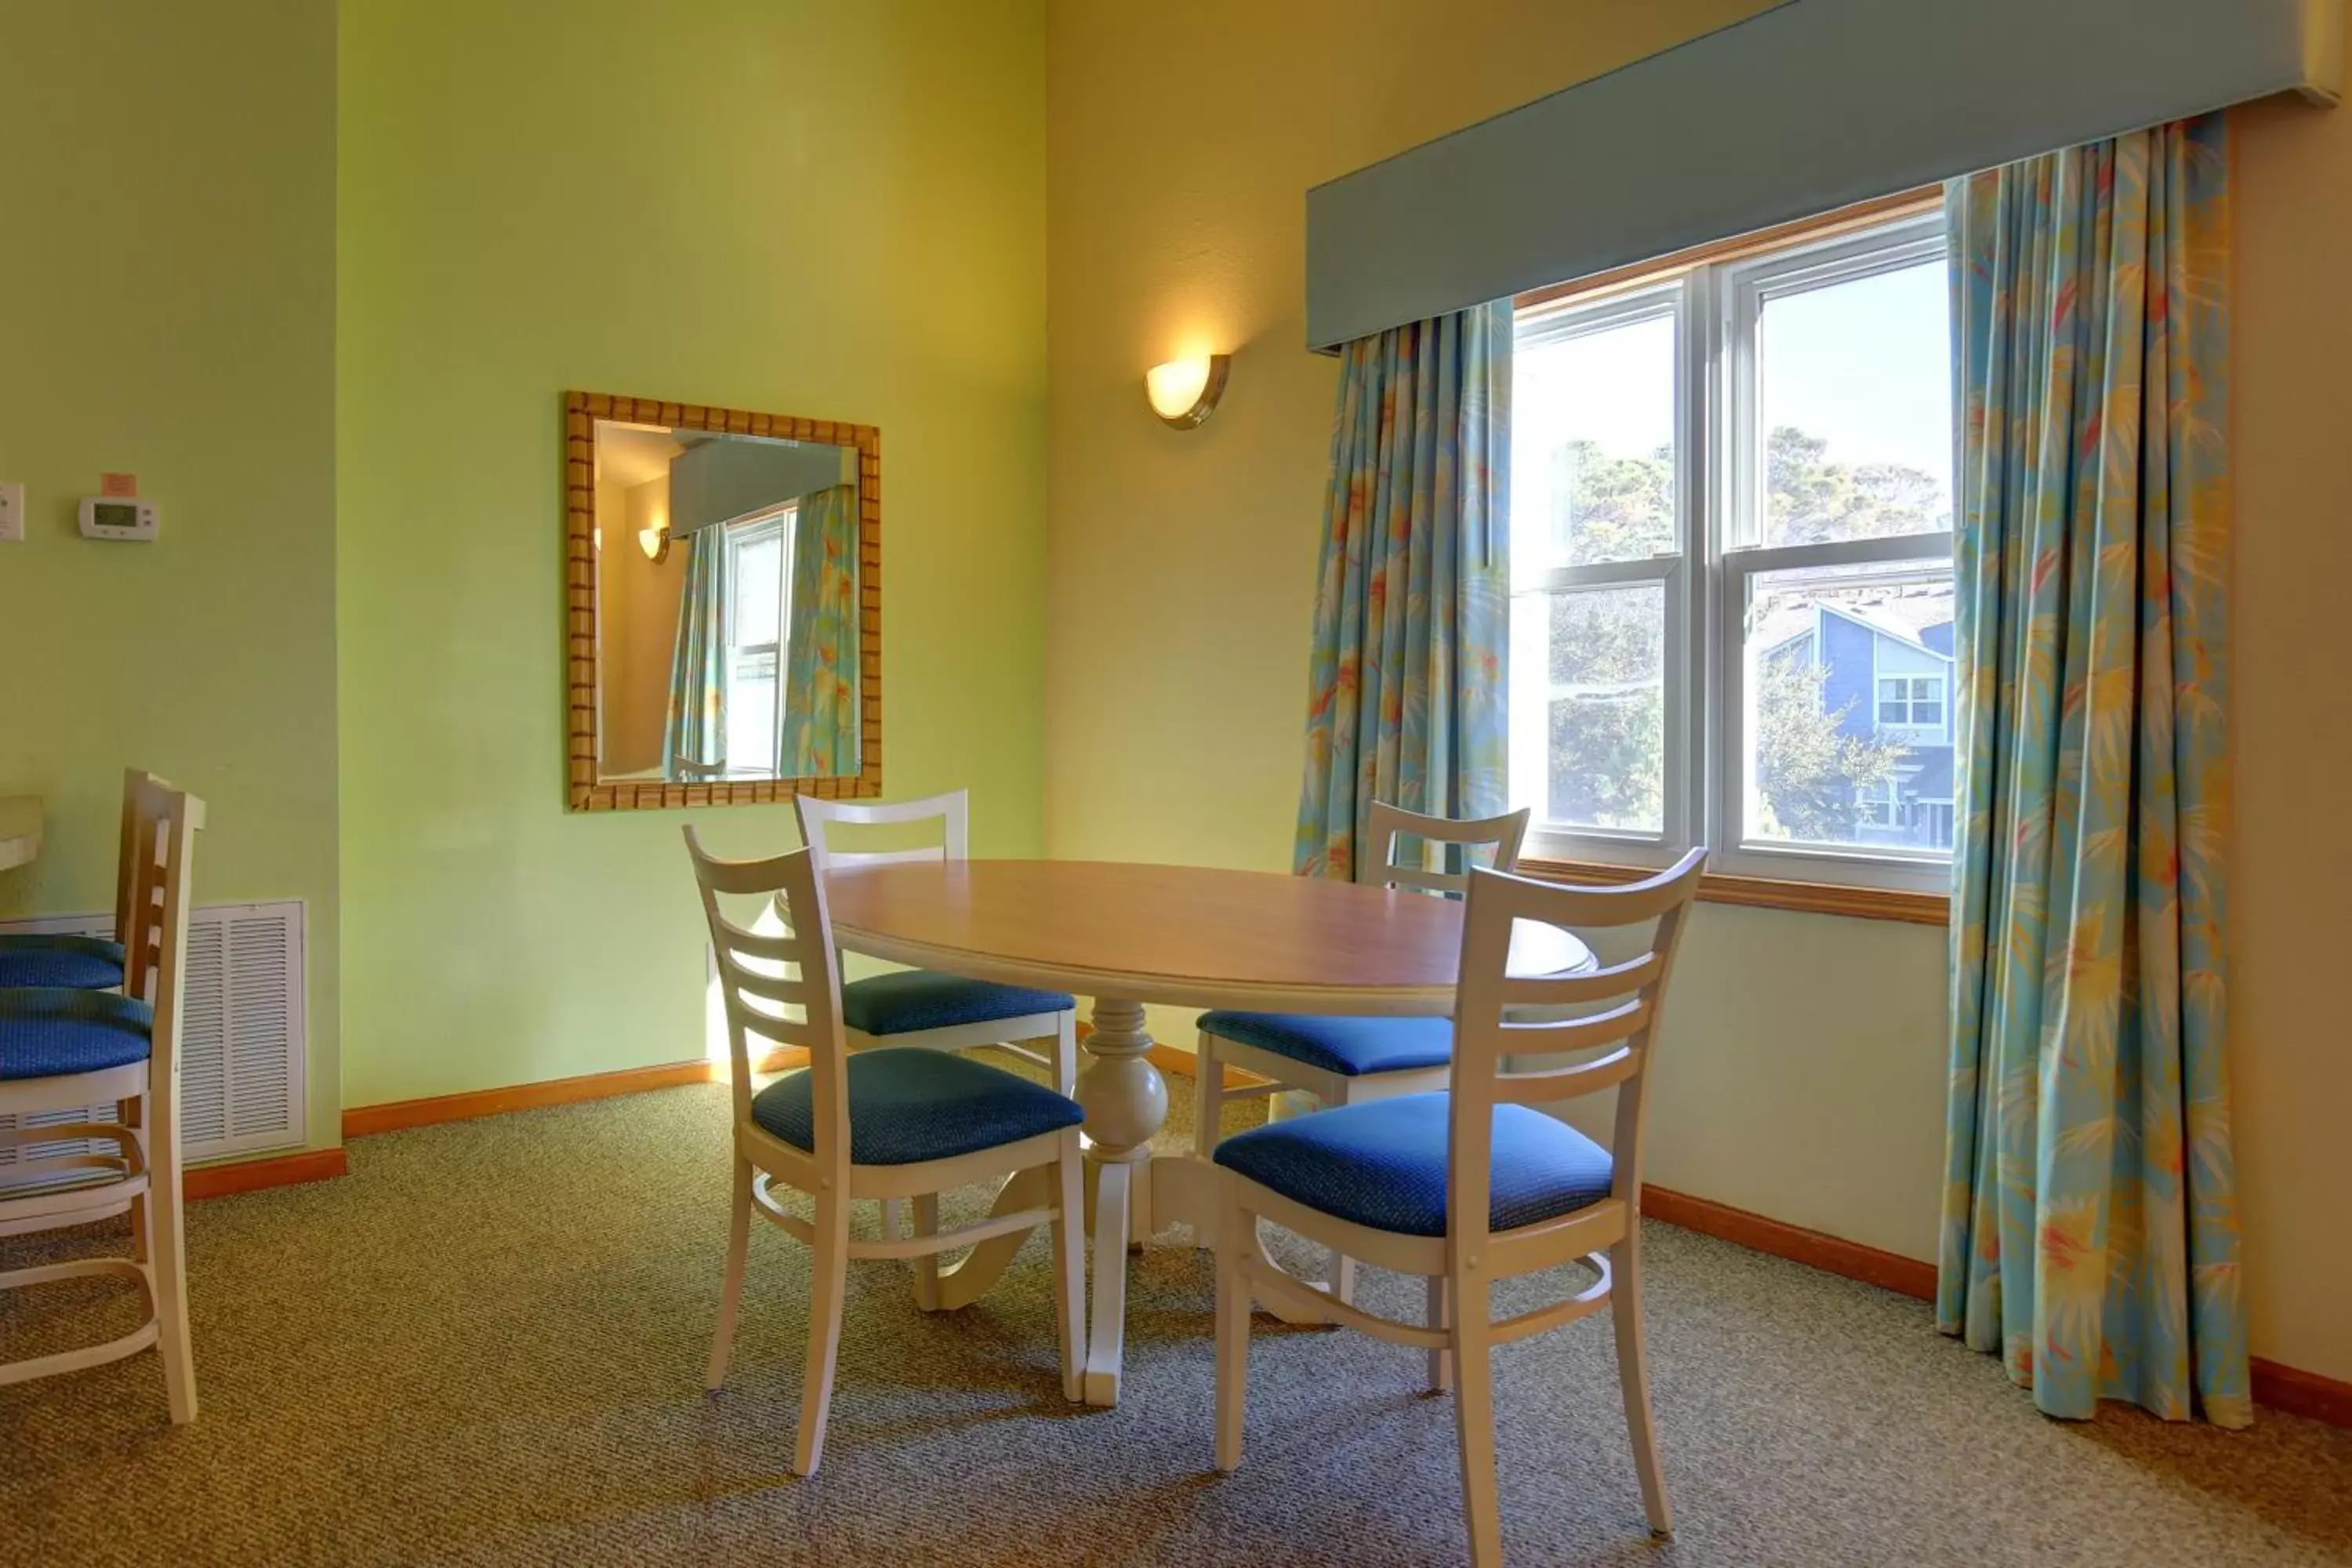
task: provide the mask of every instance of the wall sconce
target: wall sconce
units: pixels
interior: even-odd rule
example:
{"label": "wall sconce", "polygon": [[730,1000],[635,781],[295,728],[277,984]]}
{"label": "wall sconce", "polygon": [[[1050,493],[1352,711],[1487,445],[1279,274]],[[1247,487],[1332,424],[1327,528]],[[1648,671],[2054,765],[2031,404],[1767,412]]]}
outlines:
{"label": "wall sconce", "polygon": [[1165,423],[1177,429],[1189,429],[1202,424],[1215,409],[1225,387],[1231,355],[1207,354],[1172,361],[1153,367],[1146,373],[1147,397],[1153,410]]}
{"label": "wall sconce", "polygon": [[637,531],[636,538],[642,552],[649,561],[657,563],[665,561],[670,547],[670,536],[667,521]]}

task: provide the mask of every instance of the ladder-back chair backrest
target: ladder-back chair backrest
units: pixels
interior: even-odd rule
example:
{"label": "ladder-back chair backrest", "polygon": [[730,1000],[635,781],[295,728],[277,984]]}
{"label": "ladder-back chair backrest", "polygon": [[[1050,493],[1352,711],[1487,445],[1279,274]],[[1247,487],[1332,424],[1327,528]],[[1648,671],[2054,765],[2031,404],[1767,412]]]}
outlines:
{"label": "ladder-back chair backrest", "polygon": [[167,1004],[175,1010],[184,958],[191,896],[194,835],[205,826],[205,803],[156,777],[133,771],[126,776],[116,939],[125,949],[123,991],[157,1007],[159,1037]]}
{"label": "ladder-back chair backrest", "polygon": [[[815,857],[817,872],[877,864],[966,859],[969,854],[969,792],[961,789],[929,797],[896,803],[870,803],[828,800],[808,795],[794,795],[794,805],[805,845]],[[940,842],[916,847],[870,850],[844,849],[832,844],[829,834],[835,825],[913,828],[934,822],[940,825]]]}
{"label": "ladder-back chair backrest", "polygon": [[[1358,881],[1370,885],[1424,890],[1458,897],[1467,889],[1474,851],[1483,848],[1493,850],[1487,868],[1507,872],[1515,870],[1531,813],[1527,808],[1495,817],[1459,820],[1422,815],[1377,800],[1370,807],[1369,823],[1373,858],[1370,865],[1359,868]],[[1458,847],[1460,853],[1440,855],[1441,869],[1433,869],[1427,865],[1431,846]],[[1408,836],[1423,842],[1409,859],[1398,858],[1397,839]]]}
{"label": "ladder-back chair backrest", "polygon": [[114,931],[119,933],[131,929],[134,904],[134,878],[143,859],[152,862],[158,852],[157,838],[160,824],[155,813],[161,795],[171,791],[169,782],[137,769],[126,769],[121,801]]}
{"label": "ladder-back chair backrest", "polygon": [[[805,848],[762,859],[733,860],[709,856],[690,826],[683,831],[700,891],[725,1009],[734,1109],[738,1127],[750,1121],[753,1060],[747,1037],[754,1033],[775,1044],[806,1048],[812,1079],[814,1157],[822,1163],[847,1151],[848,1120],[838,968],[814,854]],[[739,924],[721,900],[740,898],[749,925]]]}
{"label": "ladder-back chair backrest", "polygon": [[117,925],[117,939],[125,949],[124,994],[148,1002],[152,1009],[149,1065],[149,1091],[142,1108],[151,1161],[159,1172],[177,1172],[179,1158],[178,1091],[182,1010],[192,904],[194,843],[206,817],[204,801],[149,775],[133,772],[126,778],[125,848],[130,858],[124,882],[125,917]]}
{"label": "ladder-back chair backrest", "polygon": [[[1647,1093],[1663,1002],[1691,901],[1699,885],[1706,851],[1695,848],[1671,869],[1641,882],[1613,887],[1567,887],[1485,870],[1472,874],[1465,915],[1455,1014],[1448,1184],[1450,1237],[1475,1243],[1488,1231],[1493,1109],[1498,1102],[1543,1105],[1615,1088],[1619,1090],[1612,1142],[1612,1196],[1633,1204],[1639,1192]],[[1654,925],[1641,952],[1582,974],[1533,978],[1510,977],[1507,963],[1514,923],[1521,920],[1580,931]],[[1514,1070],[1514,1058],[1578,1057],[1570,1065]],[[1570,1007],[1591,1009],[1564,1019],[1546,1013]]]}

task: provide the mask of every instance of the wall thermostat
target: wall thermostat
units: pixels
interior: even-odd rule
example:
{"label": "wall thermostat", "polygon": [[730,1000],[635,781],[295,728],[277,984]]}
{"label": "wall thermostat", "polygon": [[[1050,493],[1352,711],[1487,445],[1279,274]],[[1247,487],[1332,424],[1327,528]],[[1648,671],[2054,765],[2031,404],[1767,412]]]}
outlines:
{"label": "wall thermostat", "polygon": [[79,531],[84,538],[139,542],[155,540],[158,531],[158,515],[155,504],[131,497],[84,497],[79,503]]}

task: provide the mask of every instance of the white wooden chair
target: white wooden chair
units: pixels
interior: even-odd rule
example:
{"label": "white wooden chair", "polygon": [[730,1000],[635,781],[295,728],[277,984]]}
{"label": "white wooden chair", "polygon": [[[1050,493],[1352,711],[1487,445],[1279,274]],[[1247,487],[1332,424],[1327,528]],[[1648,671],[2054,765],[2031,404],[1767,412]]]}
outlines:
{"label": "white wooden chair", "polygon": [[[1445,1017],[1324,1016],[1218,1010],[1199,1018],[1195,1083],[1195,1152],[1211,1158],[1221,1135],[1222,1109],[1231,1101],[1295,1089],[1308,1092],[1328,1108],[1444,1088],[1451,1068],[1453,1026]],[[1358,867],[1358,879],[1394,887],[1459,898],[1467,888],[1472,853],[1489,850],[1491,869],[1514,870],[1531,814],[1527,808],[1491,818],[1462,820],[1429,816],[1376,801],[1368,818],[1377,858],[1370,868]],[[1334,1254],[1328,1274],[1342,1302],[1354,1300],[1354,1261]],[[1463,870],[1431,869],[1426,863],[1429,846],[1460,847]],[[1264,1081],[1228,1088],[1227,1068],[1238,1068]],[[1420,839],[1409,858],[1399,856],[1398,839]]]}
{"label": "white wooden chair", "polygon": [[[1287,1302],[1385,1340],[1425,1348],[1432,1389],[1454,1383],[1470,1560],[1480,1568],[1501,1563],[1490,1349],[1612,1307],[1623,1402],[1649,1525],[1662,1536],[1672,1528],[1652,1415],[1642,1328],[1638,1232],[1645,1106],[1663,998],[1705,853],[1694,851],[1671,870],[1641,883],[1612,888],[1563,888],[1484,870],[1471,876],[1458,984],[1451,1090],[1368,1102],[1271,1124],[1223,1141],[1215,1154],[1225,1184],[1218,1236],[1216,1468],[1229,1473],[1240,1464],[1253,1302]],[[1251,1243],[1260,1216],[1363,1261],[1429,1279],[1427,1322],[1412,1325],[1368,1313],[1270,1265]],[[1656,923],[1640,955],[1573,978],[1510,979],[1506,967],[1515,919],[1585,930]],[[1491,1320],[1493,1282],[1575,1260],[1595,1268],[1599,1281],[1577,1295],[1498,1322]],[[1533,1107],[1614,1088],[1618,1094],[1610,1151]],[[1573,1064],[1511,1071],[1511,1061],[1575,1056]],[[1521,1010],[1592,1007],[1570,1019]]]}
{"label": "white wooden chair", "polygon": [[[22,1161],[15,1172],[37,1184],[0,1196],[0,1237],[79,1226],[129,1213],[131,1256],[81,1259],[0,1272],[0,1289],[16,1289],[80,1277],[108,1275],[137,1279],[146,1293],[148,1312],[140,1327],[103,1343],[0,1364],[0,1385],[102,1365],[153,1347],[159,1351],[171,1420],[185,1424],[197,1414],[184,1276],[178,1046],[195,835],[205,822],[203,801],[135,771],[126,780],[124,897],[117,931],[125,952],[123,992],[60,985],[0,989],[0,1111],[17,1117],[18,1126],[0,1137],[15,1147],[68,1140],[109,1142],[112,1151]],[[117,1104],[119,1122],[23,1126],[24,1116],[110,1102]],[[40,1184],[43,1176],[91,1179]]]}
{"label": "white wooden chair", "polygon": [[[935,1259],[940,1253],[1048,1222],[1054,1225],[1062,1392],[1073,1403],[1082,1397],[1084,1228],[1079,1106],[1065,1096],[1015,1074],[952,1054],[918,1049],[846,1050],[838,968],[814,857],[806,848],[770,859],[731,861],[707,856],[691,827],[685,829],[716,954],[728,1024],[734,1115],[731,1220],[722,1300],[709,1372],[710,1388],[724,1382],[741,1294],[753,1208],[812,1247],[810,1339],[793,1470],[813,1476],[821,1457],[851,1258]],[[943,1190],[1051,1166],[1050,1203],[946,1232],[860,1241],[848,1233],[852,1201],[915,1199],[932,1204]],[[749,1035],[808,1050],[809,1064],[753,1093]],[[721,896],[755,898],[773,910],[781,932],[761,933],[729,919]],[[814,1220],[800,1218],[772,1194],[777,1183],[810,1194]]]}
{"label": "white wooden chair", "polygon": [[[1050,1071],[1058,1092],[1074,1094],[1076,1071],[1076,1002],[1069,994],[987,982],[933,971],[904,970],[850,982],[843,986],[845,1032],[853,1051],[880,1043],[947,1051],[995,1048]],[[969,793],[960,790],[901,803],[856,803],[795,795],[794,805],[804,843],[815,858],[818,872],[898,862],[968,858]],[[941,840],[937,845],[875,850],[843,849],[831,841],[835,826],[928,830],[935,824]],[[927,1310],[940,1307],[936,1263],[926,1263],[917,1272],[917,1301]],[[926,1198],[916,1205],[917,1234],[936,1225],[935,1206]],[[885,1233],[896,1237],[900,1229],[899,1205],[894,1200],[882,1205]],[[1052,1056],[1032,1048],[1026,1042],[1052,1041]]]}

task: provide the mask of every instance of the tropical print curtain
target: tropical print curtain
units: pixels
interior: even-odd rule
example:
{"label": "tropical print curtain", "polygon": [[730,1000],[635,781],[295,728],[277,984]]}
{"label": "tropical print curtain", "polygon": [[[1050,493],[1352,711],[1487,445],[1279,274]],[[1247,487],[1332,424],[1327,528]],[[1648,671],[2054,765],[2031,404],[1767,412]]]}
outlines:
{"label": "tropical print curtain", "polygon": [[713,769],[722,767],[726,758],[725,669],[727,651],[725,606],[726,550],[722,529],[709,528],[689,533],[674,653],[663,762],[666,775],[681,775],[680,762]]}
{"label": "tropical print curtain", "polygon": [[1360,339],[1343,349],[1313,627],[1306,770],[1293,858],[1297,873],[1346,879],[1372,858],[1367,816],[1375,799],[1431,815],[1475,817],[1502,812],[1506,786],[1508,435],[1512,319],[1507,300]]}
{"label": "tropical print curtain", "polygon": [[2231,793],[2225,738],[2230,483],[2227,426],[2228,162],[2223,118],[2214,115],[2013,164],[1948,186],[1960,428],[1957,626],[1964,795],[1956,850],[1948,1151],[1937,1310],[1940,1327],[2004,1361],[2046,1414],[2087,1418],[2102,1397],[2132,1401],[2164,1417],[2242,1426],[2252,1417],[2224,1052],[2224,843]]}
{"label": "tropical print curtain", "polygon": [[855,775],[859,770],[859,640],[857,627],[857,509],[855,487],[844,484],[802,498],[794,524],[781,755],[785,777]]}

